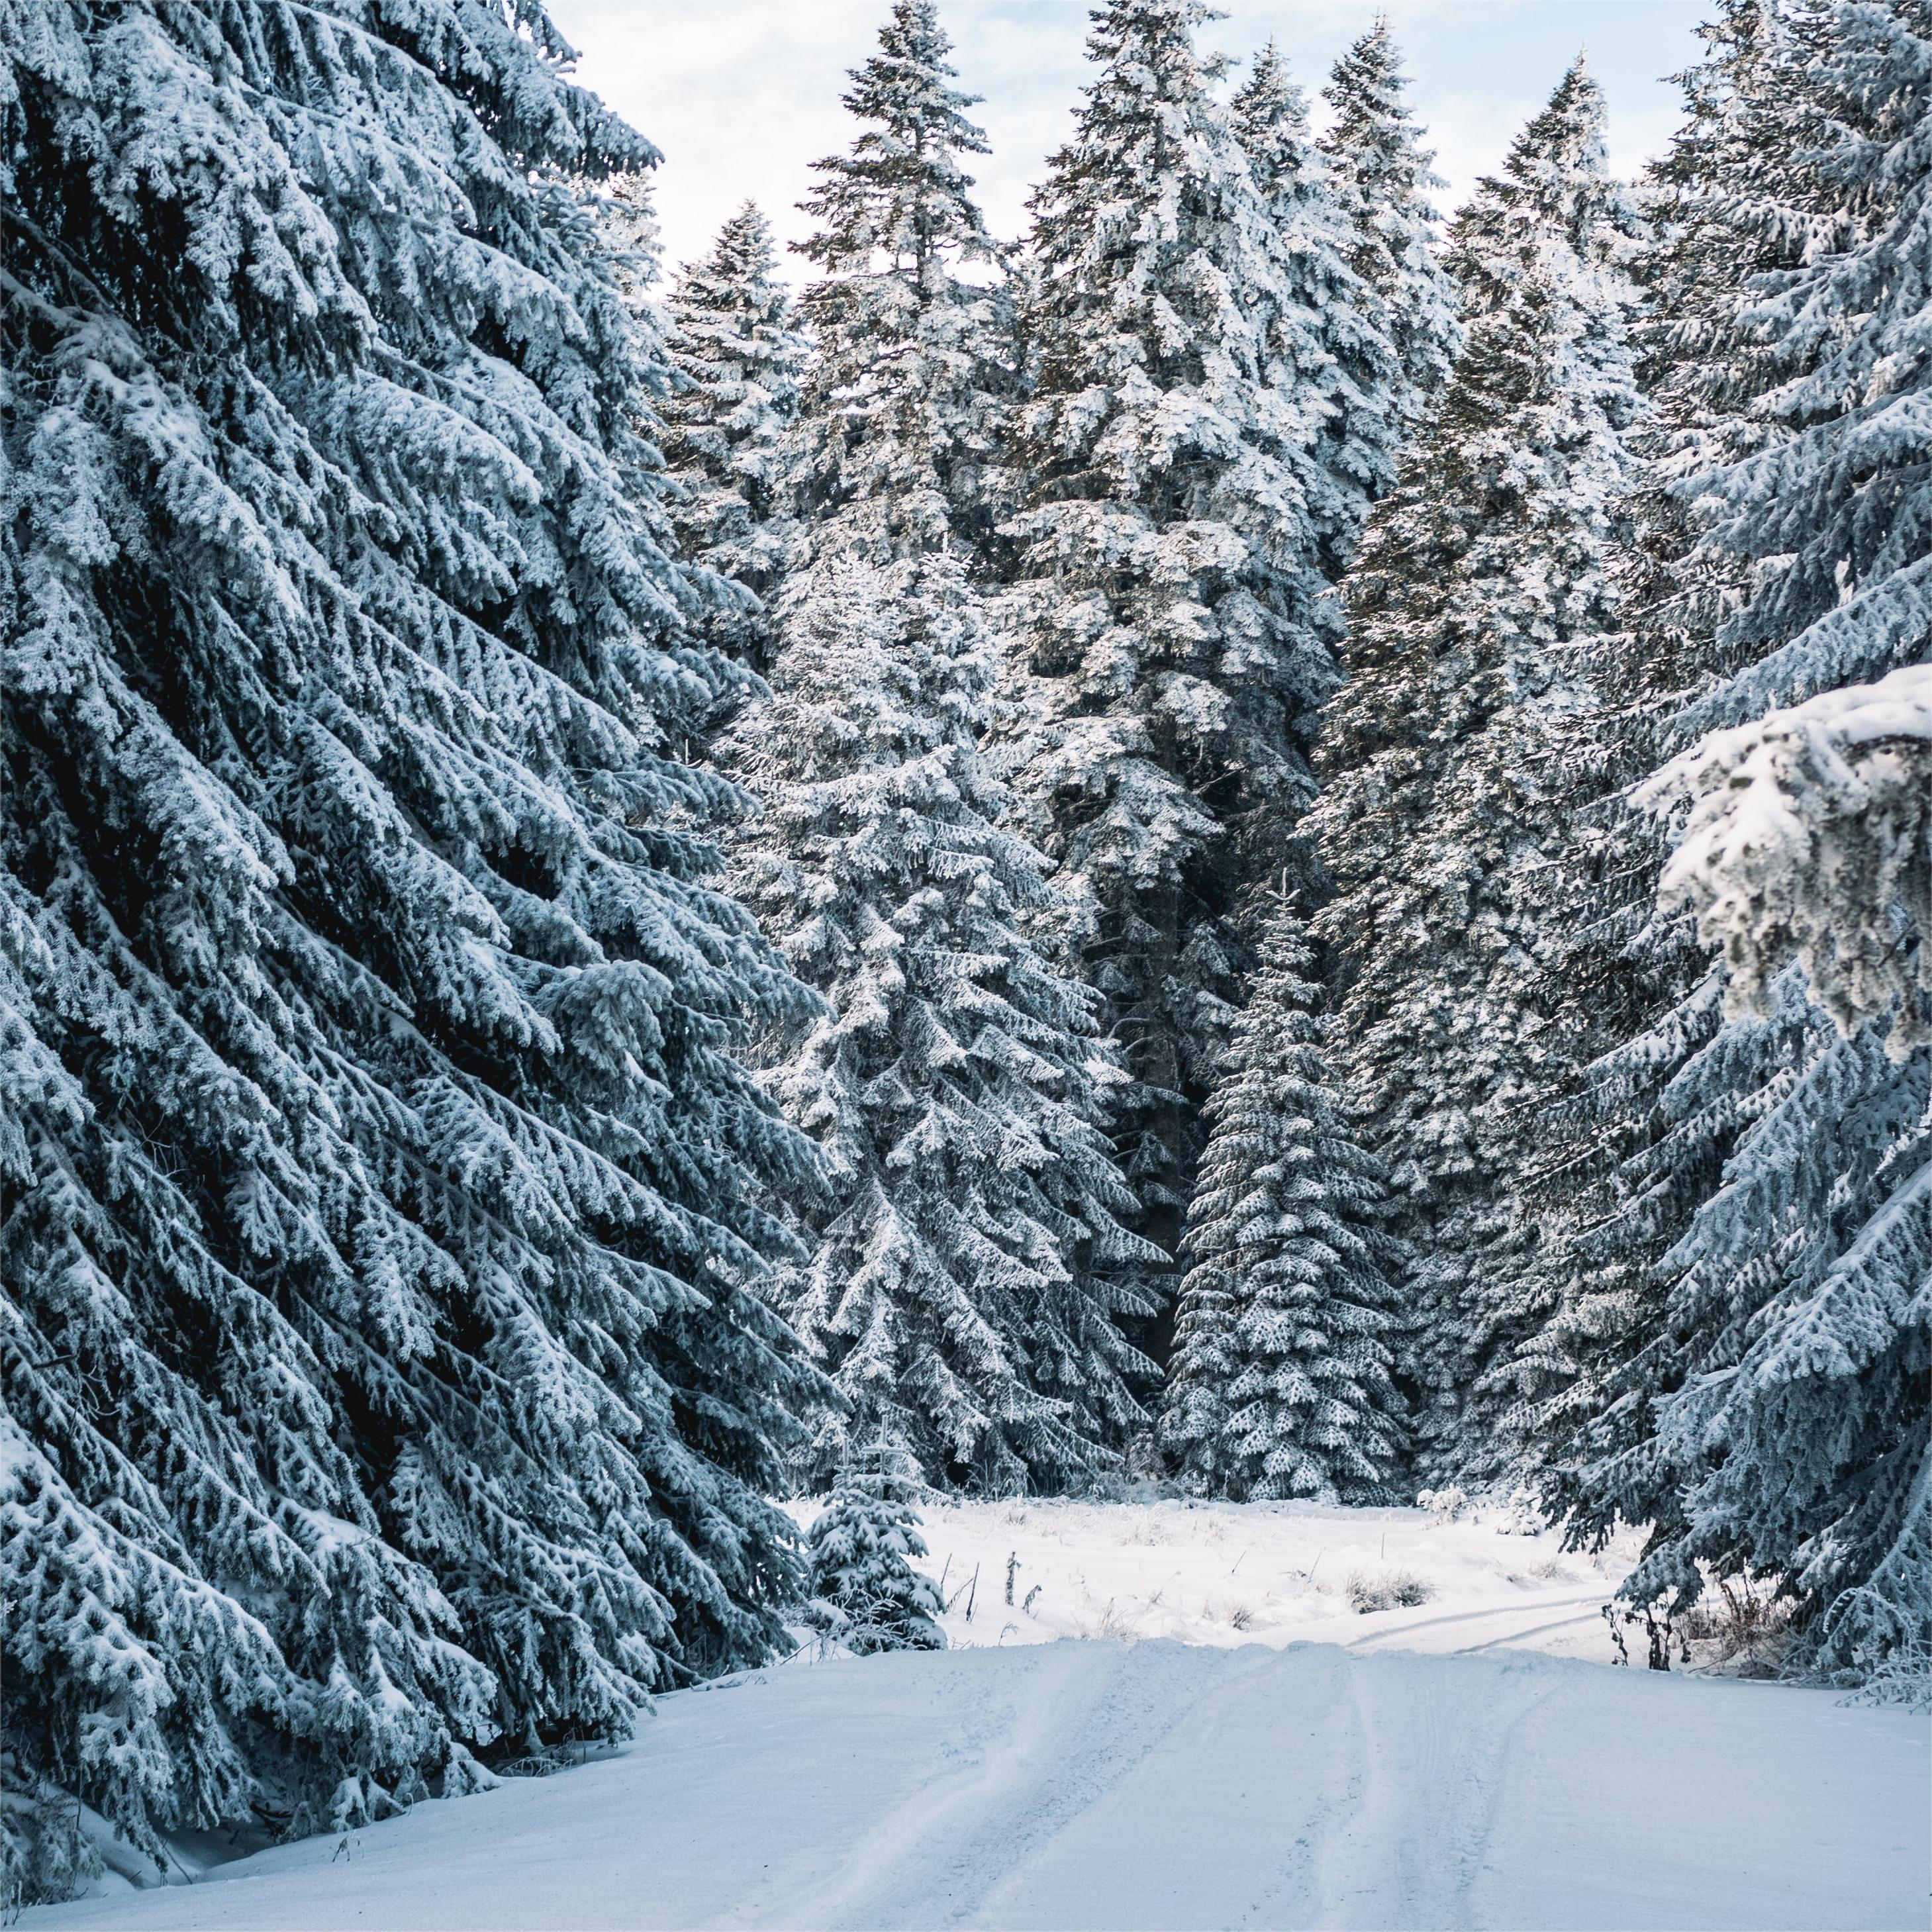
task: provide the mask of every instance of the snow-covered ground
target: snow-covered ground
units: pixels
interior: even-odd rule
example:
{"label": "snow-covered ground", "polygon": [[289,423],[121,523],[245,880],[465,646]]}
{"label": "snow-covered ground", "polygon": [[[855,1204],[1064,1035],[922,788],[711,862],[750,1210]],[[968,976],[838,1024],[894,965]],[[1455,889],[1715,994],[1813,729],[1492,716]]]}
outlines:
{"label": "snow-covered ground", "polygon": [[1904,1928],[1924,1925],[1928,1794],[1926,1724],[1899,1712],[1841,1708],[1830,1693],[1645,1673],[1508,1651],[1450,1658],[1308,1645],[1284,1649],[1071,1642],[784,1666],[728,1688],[668,1696],[640,1742],[612,1760],[416,1813],[359,1834],[345,1858],[329,1840],[307,1840],[225,1867],[196,1886],[29,1912],[33,1927],[288,1932],[359,1926],[394,1932],[723,1926],[1096,1928]]}
{"label": "snow-covered ground", "polygon": [[[28,1912],[46,1930],[489,1932],[492,1928],[856,1927],[1859,1928],[1922,1927],[1932,1821],[1927,1723],[1898,1711],[1844,1708],[1830,1692],[1601,1667],[1613,1649],[1598,1610],[1629,1558],[1564,1556],[1550,1538],[1510,1534],[1507,1516],[1445,1523],[1415,1510],[1028,1502],[932,1507],[924,1530],[950,1603],[947,1653],[824,1661],[811,1652],[736,1682],[667,1697],[637,1743],[601,1761],[454,1804],[430,1803],[341,1845],[315,1839],[214,1868],[196,1885]],[[1413,1607],[1358,1614],[1348,1588],[1407,1576],[1432,1594]]]}
{"label": "snow-covered ground", "polygon": [[[1362,1510],[1300,1504],[1197,1504],[1170,1500],[1126,1505],[1032,1499],[933,1504],[923,1511],[929,1573],[944,1581],[948,1640],[954,1646],[1024,1644],[1064,1638],[1162,1639],[1222,1647],[1310,1640],[1443,1652],[1512,1646],[1609,1663],[1616,1657],[1614,1640],[1599,1612],[1634,1562],[1636,1540],[1594,1558],[1564,1553],[1555,1534],[1512,1533],[1520,1520],[1495,1508],[1448,1522],[1414,1509]],[[1423,1586],[1425,1603],[1362,1614],[1354,1607],[1349,1586],[1387,1587],[1407,1578]],[[1012,1604],[1006,1602],[1007,1563],[1016,1557]],[[819,1504],[804,1503],[794,1514],[808,1524]]]}

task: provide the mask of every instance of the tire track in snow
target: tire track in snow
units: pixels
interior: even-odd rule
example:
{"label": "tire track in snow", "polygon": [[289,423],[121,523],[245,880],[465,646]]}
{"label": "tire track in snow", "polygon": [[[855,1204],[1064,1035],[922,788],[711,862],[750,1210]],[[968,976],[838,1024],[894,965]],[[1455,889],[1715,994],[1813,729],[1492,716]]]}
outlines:
{"label": "tire track in snow", "polygon": [[1030,1766],[1028,1778],[1001,1794],[967,1837],[948,1845],[939,1858],[920,1868],[921,1881],[895,1897],[891,1916],[862,1922],[916,1927],[1009,1922],[984,1908],[1057,1841],[1075,1821],[1124,1784],[1221,1683],[1264,1666],[1266,1654],[1226,1651],[1210,1656],[1194,1648],[1108,1646],[1110,1668],[1083,1711],[1070,1712],[1052,1750]]}
{"label": "tire track in snow", "polygon": [[1081,1679],[1105,1666],[1100,1646],[1057,1646],[1025,1654],[1017,1702],[1009,1708],[985,1713],[992,1721],[984,1730],[968,1721],[960,1749],[970,1760],[962,1770],[932,1779],[870,1826],[844,1858],[837,1880],[803,1898],[788,1898],[740,1920],[746,1924],[822,1928],[880,1926],[902,1922],[892,1903],[904,1873],[915,1870],[929,1843],[952,1838],[1008,1791],[1014,1772],[1044,1754],[1056,1729],[1056,1711],[1079,1690]]}
{"label": "tire track in snow", "polygon": [[1242,1924],[1258,1928],[1327,1924],[1322,1904],[1334,1888],[1332,1878],[1324,1879],[1324,1869],[1332,1871],[1336,1861],[1336,1846],[1344,1842],[1363,1813],[1375,1750],[1367,1729],[1367,1714],[1358,1687],[1355,1660],[1338,1646],[1334,1652],[1323,1732],[1337,1760],[1320,1768],[1321,1784],[1284,1863],[1248,1904],[1241,1916]]}
{"label": "tire track in snow", "polygon": [[1339,1818],[1314,1858],[1314,1887],[1289,1922],[1370,1931],[1390,1927],[1467,1928],[1478,1922],[1472,1899],[1495,1829],[1511,1750],[1520,1728],[1554,1690],[1528,1664],[1505,1673],[1508,1696],[1498,1698],[1494,1679],[1485,1678],[1486,1695],[1476,1700],[1438,1659],[1423,1670],[1400,1654],[1352,1659],[1351,1680],[1363,1742],[1363,1774],[1359,1808]]}
{"label": "tire track in snow", "polygon": [[1288,1652],[1251,1648],[1226,1654],[1226,1667],[1201,1675],[1196,1706],[1102,1795],[1063,1821],[1053,1838],[1031,1847],[977,1909],[974,1924],[1005,1928],[1054,1928],[1096,1924],[1172,1932],[1178,1928],[1307,1924],[1293,1903],[1309,1897],[1316,1850],[1359,1801],[1364,1750],[1349,1694],[1350,1660],[1335,1647],[1306,1646]]}
{"label": "tire track in snow", "polygon": [[1509,1646],[1560,1629],[1593,1624],[1600,1621],[1600,1611],[1566,1618],[1525,1630],[1514,1630],[1508,1634],[1460,1648],[1452,1654],[1460,1655],[1475,1655],[1496,1648]]}
{"label": "tire track in snow", "polygon": [[[1600,1588],[1583,1595],[1569,1597],[1538,1596],[1528,1600],[1424,1618],[1400,1624],[1371,1630],[1344,1644],[1342,1648],[1358,1654],[1402,1648],[1402,1640],[1417,1633],[1482,1620],[1499,1620],[1511,1626],[1527,1619],[1542,1617],[1552,1610],[1570,1609],[1583,1605],[1598,1606],[1607,1599],[1607,1592]],[[1510,1628],[1491,1641],[1502,1645],[1534,1633],[1526,1624],[1522,1628]],[[1566,1621],[1588,1621],[1581,1618]]]}
{"label": "tire track in snow", "polygon": [[838,1882],[811,1898],[786,1903],[782,1923],[827,1928],[920,1928],[964,1924],[1004,1880],[1124,1780],[1196,1708],[1214,1679],[1262,1666],[1270,1654],[1092,1643],[1040,1647],[1038,1694],[1022,1699],[1010,1726],[990,1739],[970,1770],[927,1786],[874,1826],[854,1852]]}

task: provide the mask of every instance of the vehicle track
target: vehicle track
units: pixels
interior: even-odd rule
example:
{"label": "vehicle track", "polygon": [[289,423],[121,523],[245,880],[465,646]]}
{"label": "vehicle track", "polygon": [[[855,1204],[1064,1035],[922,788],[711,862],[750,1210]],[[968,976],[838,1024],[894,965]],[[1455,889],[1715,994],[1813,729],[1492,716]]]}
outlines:
{"label": "vehicle track", "polygon": [[[1042,1646],[1026,1695],[1006,1706],[964,1765],[929,1780],[868,1826],[832,1884],[752,1922],[848,1928],[986,1926],[1043,1928],[1082,1922],[1082,1899],[1098,1858],[1108,1862],[1109,1895],[1144,1901],[1145,1925],[1252,1924],[1362,1928],[1469,1925],[1514,1738],[1552,1686],[1532,1668],[1485,1670],[1478,1698],[1451,1660],[1320,1648],[1220,1651],[1153,1645]],[[1166,1854],[1184,1816],[1245,1844],[1272,1838],[1282,1847],[1272,1867],[1241,1859],[1204,1886],[1198,1870],[1177,1891]],[[1220,1785],[1202,1774],[1218,1756],[1230,1768]]]}
{"label": "vehicle track", "polygon": [[812,1898],[785,1901],[782,1922],[830,1928],[970,1924],[990,1893],[1133,1772],[1198,1706],[1204,1670],[1234,1676],[1265,1667],[1267,1652],[1205,1652],[1163,1645],[1129,1648],[1100,1644],[1042,1647],[1036,1684],[961,1772],[928,1784],[873,1825],[848,1858],[838,1882]]}
{"label": "vehicle track", "polygon": [[1590,1605],[1593,1610],[1605,1600],[1606,1592],[1600,1587],[1586,1594],[1567,1597],[1539,1596],[1522,1601],[1428,1618],[1370,1630],[1342,1646],[1353,1652],[1405,1648],[1402,1640],[1417,1633],[1480,1621],[1498,1621],[1511,1626],[1493,1640],[1486,1640],[1480,1647],[1506,1644],[1534,1634],[1535,1628],[1525,1620],[1544,1617],[1550,1611]]}
{"label": "vehicle track", "polygon": [[1502,1636],[1460,1648],[1452,1654],[1460,1655],[1474,1655],[1497,1648],[1520,1644],[1530,1638],[1542,1636],[1558,1630],[1594,1624],[1600,1620],[1600,1610],[1536,1625],[1528,1629],[1515,1630]]}
{"label": "vehicle track", "polygon": [[1316,1889],[1288,1922],[1371,1932],[1388,1927],[1462,1928],[1479,1923],[1473,1897],[1485,1865],[1514,1744],[1523,1725],[1555,1690],[1545,1677],[1532,1669],[1508,1672],[1483,1700],[1472,1700],[1454,1666],[1416,1669],[1406,1657],[1372,1655],[1356,1660],[1351,1676],[1365,1768],[1359,1806],[1318,1850]]}

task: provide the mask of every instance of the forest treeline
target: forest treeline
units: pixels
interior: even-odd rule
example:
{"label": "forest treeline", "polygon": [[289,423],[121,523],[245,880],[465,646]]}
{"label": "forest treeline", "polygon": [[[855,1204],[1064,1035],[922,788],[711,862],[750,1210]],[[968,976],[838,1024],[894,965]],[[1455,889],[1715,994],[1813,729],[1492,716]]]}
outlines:
{"label": "forest treeline", "polygon": [[943,1488],[1079,1493],[1144,1477],[1211,1496],[1384,1504],[1430,1487],[1526,1492],[1580,1545],[1648,1525],[1629,1600],[1682,1610],[1712,1578],[1757,1578],[1792,1615],[1792,1668],[1852,1681],[1924,1654],[1932,1630],[1932,10],[1925,0],[1719,0],[1669,149],[1634,184],[1608,171],[1601,94],[1581,58],[1450,219],[1386,23],[1349,47],[1311,105],[1274,45],[1232,70],[1202,50],[1197,0],[1109,0],[1092,16],[1088,84],[1016,244],[988,232],[970,172],[986,146],[933,0],[897,0],[844,100],[860,131],[815,169],[796,297],[755,207],[661,280],[645,141],[568,78],[568,50],[532,4],[1,0],[5,811],[0,886],[0,1572],[6,1592],[3,1831],[13,1898],[64,1897],[90,1857],[84,1807],[151,1857],[182,1828],[336,1829],[488,1781],[490,1763],[630,1729],[652,1693],[771,1655],[808,1578],[780,1496],[880,1454]]}

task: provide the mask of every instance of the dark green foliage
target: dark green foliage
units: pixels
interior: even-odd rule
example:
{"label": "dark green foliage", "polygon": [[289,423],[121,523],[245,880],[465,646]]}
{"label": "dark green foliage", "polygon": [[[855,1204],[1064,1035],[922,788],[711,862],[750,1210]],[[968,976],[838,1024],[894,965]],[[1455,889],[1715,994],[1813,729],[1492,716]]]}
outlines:
{"label": "dark green foliage", "polygon": [[809,1373],[753,1286],[778,1234],[762,1201],[806,1173],[810,1156],[730,1058],[735,1041],[796,997],[744,914],[704,884],[738,796],[674,754],[736,674],[677,634],[685,603],[636,415],[663,373],[642,362],[585,197],[596,178],[650,164],[652,149],[560,76],[563,47],[541,14],[442,4],[316,12],[242,1],[116,10],[32,2],[5,12],[4,532],[5,808],[0,919],[5,1632],[8,1858],[36,1862],[33,1792],[78,1792],[151,1852],[166,1830],[248,1820],[258,1802],[300,1829],[361,1818],[469,1778],[467,1746],[627,1731],[654,1687],[765,1655],[799,1570],[789,1526],[762,1496]]}

